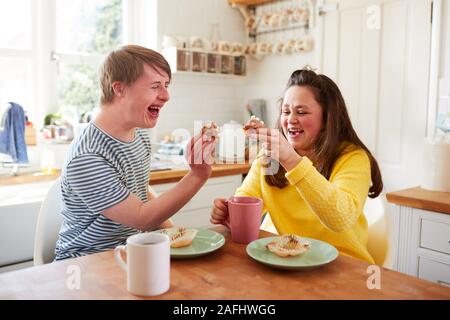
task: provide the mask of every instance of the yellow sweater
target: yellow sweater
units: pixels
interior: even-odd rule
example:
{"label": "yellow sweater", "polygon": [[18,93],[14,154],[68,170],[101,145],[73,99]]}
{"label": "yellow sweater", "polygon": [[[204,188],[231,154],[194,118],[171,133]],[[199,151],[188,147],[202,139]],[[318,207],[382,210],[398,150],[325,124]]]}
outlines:
{"label": "yellow sweater", "polygon": [[264,177],[259,160],[254,161],[250,171],[243,183],[236,191],[236,195],[244,195],[257,197],[262,199],[264,204],[263,212],[269,212],[272,221],[279,234],[286,234],[293,233],[302,236],[322,240],[335,246],[341,253],[373,263],[374,261],[367,249],[368,229],[367,220],[362,212],[371,182],[371,171],[369,158],[364,150],[354,148],[339,157],[335,163],[329,181],[319,173],[308,158],[304,157],[295,168],[285,174],[289,182],[288,186],[282,189],[267,184]]}

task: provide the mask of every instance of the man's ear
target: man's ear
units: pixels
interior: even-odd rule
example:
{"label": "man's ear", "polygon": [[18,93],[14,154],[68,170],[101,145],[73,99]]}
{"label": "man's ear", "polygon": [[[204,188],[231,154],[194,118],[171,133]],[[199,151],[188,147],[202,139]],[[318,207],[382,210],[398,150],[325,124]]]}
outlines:
{"label": "man's ear", "polygon": [[117,81],[112,83],[112,88],[116,96],[123,97],[124,91],[124,85],[120,82]]}

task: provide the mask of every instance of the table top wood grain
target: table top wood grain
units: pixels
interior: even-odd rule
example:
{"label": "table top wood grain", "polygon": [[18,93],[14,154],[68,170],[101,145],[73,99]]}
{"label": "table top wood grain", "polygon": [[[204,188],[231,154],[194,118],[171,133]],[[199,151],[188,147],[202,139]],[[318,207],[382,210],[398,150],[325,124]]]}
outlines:
{"label": "table top wood grain", "polygon": [[[221,249],[208,255],[192,259],[171,261],[171,286],[169,291],[157,297],[140,297],[130,294],[126,288],[126,274],[114,260],[113,251],[110,251],[11,272],[0,274],[0,299],[176,299],[276,299],[418,299],[450,299],[450,288],[393,271],[381,268],[381,289],[368,289],[367,281],[371,273],[366,272],[370,264],[353,258],[341,255],[333,262],[320,268],[307,271],[289,271],[270,268],[251,259],[246,253],[246,246],[232,242],[227,229],[219,226],[215,230],[225,235],[226,243]],[[73,269],[80,270],[80,288],[69,289]],[[260,237],[273,235],[261,230]]]}

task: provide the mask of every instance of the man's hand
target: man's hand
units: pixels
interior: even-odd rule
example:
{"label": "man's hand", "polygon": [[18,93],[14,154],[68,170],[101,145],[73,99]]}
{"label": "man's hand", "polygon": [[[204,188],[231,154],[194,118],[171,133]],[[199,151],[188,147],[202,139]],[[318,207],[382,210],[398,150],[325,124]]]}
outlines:
{"label": "man's hand", "polygon": [[186,159],[191,169],[191,173],[197,177],[205,180],[208,179],[212,171],[211,166],[214,162],[214,158],[215,144],[214,140],[205,141],[204,137],[201,133],[196,136],[192,138],[186,148]]}

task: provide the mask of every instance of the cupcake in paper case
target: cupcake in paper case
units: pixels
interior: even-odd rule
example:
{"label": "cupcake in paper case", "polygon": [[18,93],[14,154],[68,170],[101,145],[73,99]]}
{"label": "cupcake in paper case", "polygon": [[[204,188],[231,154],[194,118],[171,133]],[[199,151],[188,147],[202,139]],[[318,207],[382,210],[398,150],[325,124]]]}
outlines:
{"label": "cupcake in paper case", "polygon": [[278,237],[273,241],[266,244],[266,248],[271,252],[279,256],[284,258],[294,256],[298,256],[308,251],[311,247],[311,243],[294,234],[289,234]]}

